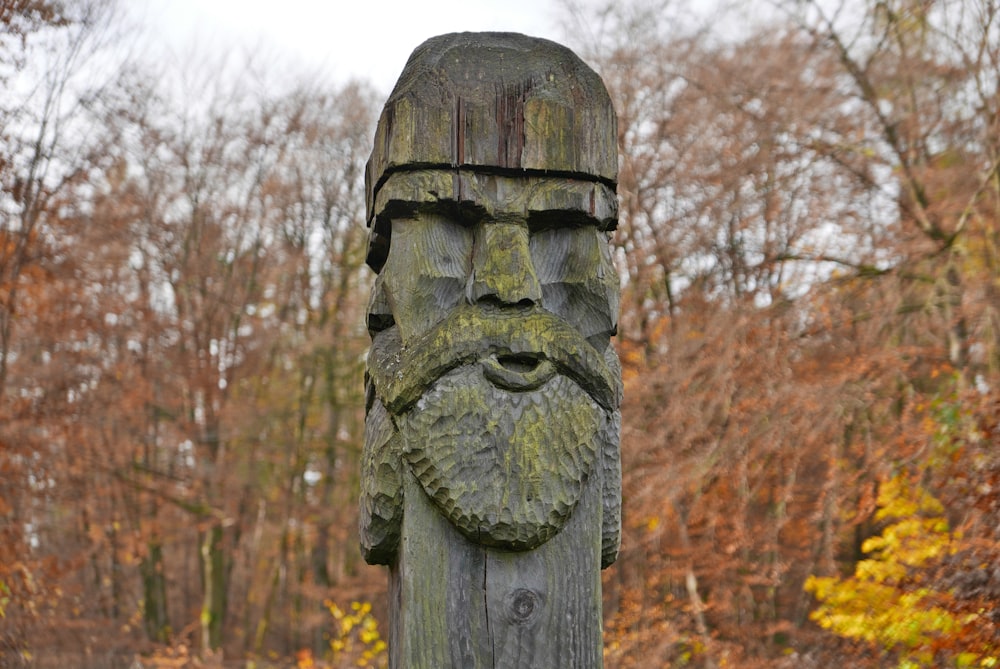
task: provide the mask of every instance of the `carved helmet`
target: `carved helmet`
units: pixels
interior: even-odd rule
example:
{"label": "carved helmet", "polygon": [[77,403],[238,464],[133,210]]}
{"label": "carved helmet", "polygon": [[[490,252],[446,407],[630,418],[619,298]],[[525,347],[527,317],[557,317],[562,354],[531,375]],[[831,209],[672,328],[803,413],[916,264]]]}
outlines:
{"label": "carved helmet", "polygon": [[[611,99],[601,78],[568,48],[551,41],[515,33],[452,33],[429,39],[414,50],[385,105],[377,126],[373,150],[366,169],[366,221],[372,229],[368,262],[377,270],[388,249],[388,221],[379,221],[386,204],[378,199],[381,188],[393,174],[423,170],[475,171],[510,176],[554,176],[601,183],[614,194],[617,176],[617,122]],[[434,193],[437,200],[459,199],[455,193]]]}

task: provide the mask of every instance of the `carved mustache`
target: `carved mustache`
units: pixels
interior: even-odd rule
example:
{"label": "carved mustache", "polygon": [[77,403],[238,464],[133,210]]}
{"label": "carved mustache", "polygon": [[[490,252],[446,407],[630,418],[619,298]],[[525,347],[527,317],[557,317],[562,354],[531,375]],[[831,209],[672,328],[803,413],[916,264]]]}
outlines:
{"label": "carved mustache", "polygon": [[410,409],[433,382],[454,368],[483,361],[486,377],[501,387],[525,389],[536,387],[558,372],[572,379],[607,411],[612,411],[620,405],[621,385],[600,353],[569,324],[549,312],[536,308],[525,310],[499,309],[481,305],[463,305],[406,347],[402,346],[398,328],[390,328],[376,337],[370,354],[368,373],[378,396],[389,411],[397,415]]}

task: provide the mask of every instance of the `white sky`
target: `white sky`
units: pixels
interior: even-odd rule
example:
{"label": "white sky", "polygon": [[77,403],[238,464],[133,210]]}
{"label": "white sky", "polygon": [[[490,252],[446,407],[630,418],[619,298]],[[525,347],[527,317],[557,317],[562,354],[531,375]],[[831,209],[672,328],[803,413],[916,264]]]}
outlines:
{"label": "white sky", "polygon": [[260,48],[291,65],[320,69],[337,82],[353,77],[367,79],[384,93],[388,93],[413,49],[428,37],[448,32],[493,30],[514,31],[565,42],[557,25],[559,0],[145,0],[147,6],[138,19],[151,27],[156,40],[162,38],[173,51],[180,54],[192,48],[236,46],[252,49]]}

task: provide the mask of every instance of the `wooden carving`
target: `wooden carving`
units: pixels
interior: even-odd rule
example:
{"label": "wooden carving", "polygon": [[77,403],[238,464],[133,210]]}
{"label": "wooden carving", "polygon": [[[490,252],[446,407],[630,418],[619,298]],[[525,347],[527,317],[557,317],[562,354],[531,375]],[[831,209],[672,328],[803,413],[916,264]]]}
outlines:
{"label": "wooden carving", "polygon": [[549,41],[508,33],[461,33],[432,38],[414,51],[382,113],[366,178],[370,233],[369,264],[378,273],[367,317],[373,345],[368,360],[366,437],[362,477],[360,544],[367,562],[390,566],[390,667],[413,669],[496,667],[593,668],[602,666],[601,570],[616,560],[620,533],[620,368],[611,341],[616,327],[619,287],[608,240],[617,220],[615,114],[600,77],[567,49]]}

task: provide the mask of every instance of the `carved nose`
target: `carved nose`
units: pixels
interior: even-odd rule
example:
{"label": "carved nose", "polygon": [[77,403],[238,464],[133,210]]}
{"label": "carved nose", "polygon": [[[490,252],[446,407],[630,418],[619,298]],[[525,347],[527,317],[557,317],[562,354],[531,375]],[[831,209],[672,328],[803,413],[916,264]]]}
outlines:
{"label": "carved nose", "polygon": [[528,229],[523,224],[511,223],[484,223],[477,228],[473,258],[473,269],[468,292],[470,302],[491,300],[504,305],[518,305],[527,306],[539,304],[542,298],[540,285],[530,254]]}

